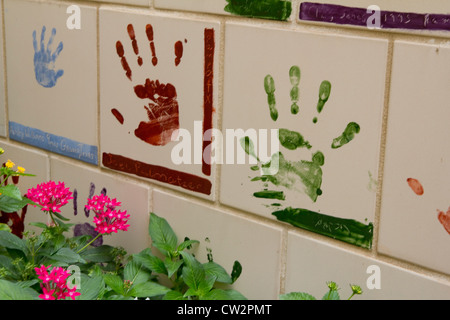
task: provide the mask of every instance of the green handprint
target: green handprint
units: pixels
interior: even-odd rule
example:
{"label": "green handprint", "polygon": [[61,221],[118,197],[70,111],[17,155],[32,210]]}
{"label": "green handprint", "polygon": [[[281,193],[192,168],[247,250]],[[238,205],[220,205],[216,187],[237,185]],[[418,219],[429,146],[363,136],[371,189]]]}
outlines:
{"label": "green handprint", "polygon": [[[283,190],[290,190],[305,193],[314,203],[323,192],[321,188],[323,172],[322,168],[325,162],[325,154],[319,150],[311,152],[311,160],[288,160],[282,152],[278,152],[272,155],[270,161],[263,163],[256,154],[253,143],[249,137],[243,137],[240,142],[245,152],[257,160],[257,166],[250,167],[254,171],[260,170],[262,174],[250,180],[263,182],[264,189],[253,193],[254,197],[274,200],[285,201],[286,196]],[[303,228],[363,247],[370,248],[373,234],[373,223],[366,225],[355,220],[338,218],[305,209],[287,207],[287,208],[273,212],[277,219],[287,222],[295,226]],[[300,148],[313,149],[311,143],[299,132],[282,128],[278,130],[280,144],[289,152]],[[291,100],[290,112],[294,115],[301,114],[299,104],[300,91],[299,87],[301,72],[299,66],[292,66],[289,70],[289,75],[291,86],[290,96]],[[279,117],[275,94],[275,81],[269,73],[264,79],[264,89],[267,95],[269,114],[272,120],[276,122]],[[340,148],[352,141],[360,131],[360,126],[355,122],[349,122],[341,135],[333,139],[330,145],[331,150]],[[320,115],[331,95],[331,84],[327,79],[320,84],[316,109]],[[272,203],[272,206],[279,208],[282,203]],[[273,167],[277,168],[277,172],[270,172]],[[314,116],[313,123],[317,123],[318,119]],[[269,184],[276,188],[270,189]]]}

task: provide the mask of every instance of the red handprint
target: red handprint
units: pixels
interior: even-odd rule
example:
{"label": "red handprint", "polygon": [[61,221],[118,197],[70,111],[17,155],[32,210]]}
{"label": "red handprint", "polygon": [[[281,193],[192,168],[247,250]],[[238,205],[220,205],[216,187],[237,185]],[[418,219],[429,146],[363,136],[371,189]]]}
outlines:
{"label": "red handprint", "polygon": [[[144,84],[134,86],[134,91],[137,97],[147,101],[149,104],[144,106],[148,120],[140,122],[134,132],[135,136],[147,143],[157,146],[164,146],[172,140],[172,134],[179,129],[179,108],[177,98],[177,94],[175,86],[170,83],[165,84],[147,77]],[[132,82],[132,71],[125,56],[125,52],[122,42],[116,41],[116,50],[127,78]],[[129,23],[127,30],[134,52],[137,57],[137,64],[141,67],[143,64],[143,60],[139,53],[139,48],[137,42],[133,25]],[[153,28],[151,24],[146,24],[146,33],[152,56],[152,63],[155,67],[158,63],[153,35]],[[183,53],[183,42],[177,41],[174,46],[175,56],[175,66],[179,66]],[[123,125],[124,119],[121,113],[116,109],[112,109],[111,111],[118,121]]]}

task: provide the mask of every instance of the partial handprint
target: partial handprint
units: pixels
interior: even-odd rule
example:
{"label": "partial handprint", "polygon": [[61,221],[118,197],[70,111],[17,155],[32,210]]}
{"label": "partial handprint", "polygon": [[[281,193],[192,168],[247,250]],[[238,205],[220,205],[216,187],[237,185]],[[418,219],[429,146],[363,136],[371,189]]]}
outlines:
{"label": "partial handprint", "polygon": [[[323,151],[316,151],[312,154],[311,160],[289,161],[281,151],[272,155],[271,161],[267,163],[259,163],[264,173],[264,168],[271,167],[271,163],[278,163],[278,171],[274,174],[263,174],[252,179],[252,181],[263,181],[266,187],[269,182],[276,187],[283,187],[289,190],[304,192],[314,203],[322,193],[322,177],[323,173],[322,168],[325,162],[325,157]],[[295,150],[299,148],[303,148],[312,149],[312,145],[299,132],[281,128],[279,131],[279,140],[281,145],[288,150]],[[292,66],[289,71],[290,80],[292,87],[290,92],[291,104],[290,108],[291,114],[295,115],[301,112],[299,105],[299,86],[301,73],[299,66]],[[264,79],[264,88],[266,93],[270,116],[273,121],[277,121],[279,116],[276,102],[275,91],[275,82],[271,75],[267,75]],[[353,140],[355,136],[360,130],[359,125],[355,122],[349,122],[341,135],[333,139],[331,145],[331,149],[336,149],[341,147]],[[321,84],[319,88],[318,100],[316,108],[318,113],[321,113],[330,96],[331,90],[331,83],[325,79]],[[275,190],[268,190],[267,188],[253,194],[257,197],[284,200],[285,196],[283,191]],[[253,143],[246,137],[242,144],[245,150],[249,150],[248,145]],[[318,119],[314,116],[313,123],[317,123]]]}
{"label": "partial handprint", "polygon": [[63,44],[61,41],[54,52],[52,52],[52,46],[56,32],[56,28],[53,28],[46,48],[44,43],[46,28],[47,27],[43,26],[40,39],[40,43],[39,48],[37,42],[36,31],[33,31],[33,45],[35,53],[34,54],[34,64],[35,76],[38,83],[44,87],[49,88],[56,86],[57,80],[65,73],[62,69],[55,71],[55,62],[61,52],[63,48]]}
{"label": "partial handprint", "polygon": [[[136,137],[149,144],[157,146],[164,146],[172,140],[172,134],[179,129],[179,107],[177,99],[177,94],[175,86],[170,83],[160,83],[158,79],[154,80],[146,78],[144,84],[134,85],[134,91],[137,97],[146,101],[147,105],[144,106],[147,117],[146,121],[141,121],[134,132]],[[116,52],[119,57],[126,76],[131,82],[133,74],[125,55],[125,50],[121,41],[116,41]],[[144,62],[139,53],[139,49],[133,25],[129,24],[127,27],[127,32],[130,38],[132,47],[134,52],[137,57],[137,63],[140,68]],[[154,41],[153,28],[151,24],[147,24],[145,30],[152,56],[152,65],[156,66],[158,63]],[[181,41],[177,41],[174,46],[175,56],[174,65],[179,66],[183,52],[183,45]],[[115,107],[111,111],[121,124],[125,118]]]}

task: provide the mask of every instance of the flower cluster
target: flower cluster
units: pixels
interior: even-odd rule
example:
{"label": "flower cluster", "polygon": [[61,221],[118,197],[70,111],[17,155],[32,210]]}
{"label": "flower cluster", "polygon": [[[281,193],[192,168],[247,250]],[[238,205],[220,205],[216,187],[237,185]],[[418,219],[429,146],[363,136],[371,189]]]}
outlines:
{"label": "flower cluster", "polygon": [[39,268],[35,268],[36,273],[41,281],[42,280],[41,286],[43,293],[39,296],[41,299],[48,300],[64,299],[69,297],[75,300],[75,297],[80,295],[80,293],[75,291],[78,289],[74,285],[71,289],[67,284],[67,279],[71,274],[63,268],[59,267],[52,268],[50,273],[48,269],[52,266],[47,267],[43,265]]}
{"label": "flower cluster", "polygon": [[115,199],[111,199],[107,196],[102,194],[100,195],[95,195],[92,199],[88,199],[88,203],[85,207],[89,210],[93,210],[96,215],[94,218],[94,222],[96,226],[95,230],[101,234],[109,234],[113,232],[116,233],[120,230],[127,231],[129,226],[127,223],[130,216],[127,213],[127,211],[116,210],[116,207],[118,207],[122,204]]}
{"label": "flower cluster", "polygon": [[73,199],[71,191],[67,188],[65,186],[64,182],[60,182],[56,183],[53,181],[43,183],[39,184],[34,188],[29,189],[27,192],[27,198],[36,203],[42,206],[41,210],[44,211],[56,212],[60,213],[60,207],[68,203],[68,200]]}

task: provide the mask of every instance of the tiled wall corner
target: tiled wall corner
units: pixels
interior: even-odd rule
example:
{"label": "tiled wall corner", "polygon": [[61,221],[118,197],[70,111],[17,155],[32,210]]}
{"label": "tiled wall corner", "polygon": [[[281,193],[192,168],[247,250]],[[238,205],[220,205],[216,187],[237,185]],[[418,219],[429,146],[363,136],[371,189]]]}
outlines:
{"label": "tiled wall corner", "polygon": [[[80,4],[82,24],[80,29],[68,29],[67,20],[69,16],[66,12],[68,4],[62,2],[48,3],[18,0],[5,0],[6,53],[8,80],[9,138],[91,163],[97,163],[97,54],[96,7]],[[20,27],[17,26],[17,21],[21,21]]]}
{"label": "tiled wall corner", "polygon": [[288,236],[288,247],[286,267],[286,292],[306,292],[321,299],[328,290],[327,281],[335,281],[341,289],[338,292],[342,299],[346,299],[353,293],[349,285],[359,285],[363,292],[362,296],[357,296],[352,299],[375,300],[401,300],[410,299],[414,300],[439,299],[446,300],[450,298],[450,283],[435,277],[425,276],[419,273],[405,269],[401,267],[325,243],[319,240],[310,239],[291,231]]}
{"label": "tiled wall corner", "polygon": [[[5,152],[0,157],[0,165],[10,160],[15,164],[14,170],[17,170],[18,165],[25,168],[25,173],[32,174],[35,176],[27,176],[19,177],[17,186],[23,194],[26,194],[29,188],[34,188],[36,185],[49,180],[49,160],[47,155],[43,152],[16,145],[15,144],[0,140],[0,147],[3,148]],[[34,229],[29,227],[29,223],[32,222],[46,221],[44,213],[38,208],[28,206],[24,214],[21,212],[17,212],[17,217],[22,221],[24,229]],[[13,183],[13,181],[10,177],[8,183]]]}
{"label": "tiled wall corner", "polygon": [[[297,211],[306,209],[317,218],[311,226],[328,234],[326,223],[328,216],[335,217],[329,223],[345,225],[349,219],[368,225],[374,221],[376,189],[368,187],[372,179],[377,177],[387,53],[387,41],[354,37],[337,36],[255,27],[233,23],[226,25],[223,128],[227,130],[221,181],[221,203],[298,225],[304,221],[296,221]],[[245,164],[240,164],[239,152],[245,154],[240,143],[235,141],[236,155],[232,155],[233,136],[227,134],[233,130],[238,140],[245,135],[249,136],[255,152],[245,160]],[[269,178],[263,170],[269,161],[276,173]],[[271,140],[272,130],[279,130],[278,150]],[[371,236],[367,235],[367,242],[357,244],[370,248]]]}
{"label": "tiled wall corner", "polygon": [[3,34],[3,2],[0,2],[0,27],[1,25],[0,34],[0,136],[6,136],[6,130],[7,126],[6,119],[6,112],[5,107],[6,103],[5,90],[5,78],[4,57]]}
{"label": "tiled wall corner", "polygon": [[101,89],[100,93],[101,107],[101,162],[103,166],[213,200],[215,168],[203,160],[207,152],[203,138],[209,129],[216,126],[215,111],[218,107],[217,103],[218,63],[220,24],[208,21],[182,19],[136,11],[125,12],[103,7],[100,11],[100,73]]}
{"label": "tiled wall corner", "polygon": [[387,134],[379,245],[380,252],[446,273],[450,273],[450,257],[441,253],[450,248],[449,235],[450,231],[449,222],[448,176],[450,172],[448,141],[449,131],[446,119],[450,116],[447,106],[450,96],[448,89],[450,65],[450,47],[444,43],[414,43],[403,41],[396,41],[394,47],[393,64]]}
{"label": "tiled wall corner", "polygon": [[233,284],[233,288],[239,291],[249,299],[276,299],[279,293],[281,242],[281,229],[231,214],[213,207],[198,204],[187,199],[156,190],[153,192],[153,212],[167,220],[181,241],[184,237],[200,241],[200,244],[196,250],[196,257],[202,262],[207,262],[207,248],[211,250],[214,261],[223,266],[230,273],[235,260],[240,261],[243,270],[239,279]]}
{"label": "tiled wall corner", "polygon": [[90,167],[81,166],[70,161],[52,157],[51,160],[51,179],[55,181],[64,181],[66,186],[73,192],[77,193],[76,199],[73,200],[67,205],[61,209],[63,214],[71,219],[70,223],[83,224],[88,223],[92,226],[95,226],[93,222],[94,213],[91,211],[86,214],[85,207],[88,197],[92,197],[91,193],[98,196],[105,189],[106,195],[112,198],[116,198],[121,204],[120,210],[126,210],[130,216],[128,223],[130,226],[127,232],[117,232],[107,236],[103,236],[103,243],[116,246],[120,246],[126,249],[128,253],[137,253],[150,245],[150,241],[148,231],[150,196],[150,190],[147,186],[106,174]]}

